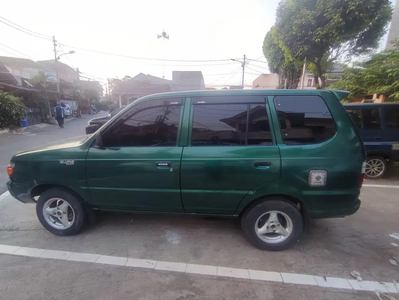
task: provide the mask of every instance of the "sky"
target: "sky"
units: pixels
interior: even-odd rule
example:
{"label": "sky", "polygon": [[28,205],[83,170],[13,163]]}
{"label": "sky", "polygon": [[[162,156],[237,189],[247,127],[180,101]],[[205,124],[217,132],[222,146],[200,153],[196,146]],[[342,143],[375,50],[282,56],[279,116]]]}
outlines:
{"label": "sky", "polygon": [[[61,47],[57,48],[60,54],[75,50],[75,54],[62,56],[60,61],[80,70],[83,79],[91,78],[105,84],[108,78],[121,78],[126,75],[134,76],[141,72],[147,74],[171,79],[173,70],[188,71],[202,71],[207,86],[240,85],[242,73],[241,64],[230,59],[242,59],[245,53],[248,58],[262,61],[250,61],[246,67],[245,84],[250,86],[253,80],[261,74],[269,72],[262,51],[263,39],[275,21],[275,14],[279,0],[204,0],[200,1],[186,0],[171,0],[123,1],[117,0],[104,2],[87,0],[75,1],[20,0],[3,2],[0,16],[31,31],[50,37],[55,36]],[[52,40],[38,38],[19,31],[0,22],[0,55],[28,58],[35,60],[43,60],[54,59]],[[169,40],[157,39],[157,34],[161,34],[163,30],[170,36]],[[159,59],[155,60],[134,59],[125,56]],[[85,50],[110,53],[116,55],[106,55]],[[222,61],[198,62],[198,60],[224,60]],[[169,60],[194,60],[192,62]],[[386,45],[383,38],[380,45]]]}
{"label": "sky", "polygon": [[[244,54],[250,59],[257,59],[263,62],[249,62],[245,76],[245,85],[251,85],[253,80],[262,73],[268,73],[267,64],[263,56],[262,47],[264,37],[275,21],[275,14],[279,0],[256,0],[238,1],[232,0],[194,1],[188,0],[106,1],[42,1],[21,0],[3,2],[0,16],[27,29],[46,36],[55,36],[57,41],[64,45],[58,48],[59,54],[75,50],[75,54],[61,56],[60,61],[80,70],[82,75],[105,83],[108,78],[134,76],[141,72],[147,74],[171,79],[173,70],[191,71],[202,71],[207,86],[233,85],[241,84],[242,69],[240,63],[229,59],[242,59]],[[35,60],[43,60],[54,59],[52,41],[30,36],[0,22],[0,55],[28,58]],[[144,60],[94,53],[82,49],[92,50],[126,56],[161,59],[157,61]],[[164,60],[227,60],[207,62],[181,62]],[[170,36],[169,40],[156,39],[163,30]]]}

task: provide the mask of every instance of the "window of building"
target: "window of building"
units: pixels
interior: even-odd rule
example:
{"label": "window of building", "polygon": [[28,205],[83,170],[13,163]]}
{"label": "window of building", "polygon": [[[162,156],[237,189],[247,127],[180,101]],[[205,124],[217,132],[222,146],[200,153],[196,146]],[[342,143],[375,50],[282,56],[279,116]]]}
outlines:
{"label": "window of building", "polygon": [[399,107],[386,107],[385,109],[386,121],[386,125],[388,129],[399,129]]}
{"label": "window of building", "polygon": [[216,104],[198,105],[194,105],[193,123],[191,137],[191,146],[234,146],[257,145],[272,145],[272,138],[266,108],[264,103],[252,104],[226,104],[214,103]]}
{"label": "window of building", "polygon": [[105,147],[155,147],[176,146],[177,140],[177,135],[180,118],[181,105],[180,101],[149,101],[138,104],[131,108],[127,115],[127,119],[122,118],[120,122],[118,122],[105,133],[102,138],[102,145]]}
{"label": "window of building", "polygon": [[318,96],[276,96],[274,102],[278,115],[280,127],[284,143],[288,145],[296,145],[320,143],[329,139],[335,135],[336,131],[335,123],[323,99]]}

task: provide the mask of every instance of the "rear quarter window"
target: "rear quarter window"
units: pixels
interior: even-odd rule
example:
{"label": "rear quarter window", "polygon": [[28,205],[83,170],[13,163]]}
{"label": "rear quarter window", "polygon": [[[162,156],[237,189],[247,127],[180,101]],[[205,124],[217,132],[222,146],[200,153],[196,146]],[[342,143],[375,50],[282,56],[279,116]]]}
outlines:
{"label": "rear quarter window", "polygon": [[330,139],[336,134],[336,127],[332,116],[326,104],[322,98],[318,96],[275,96],[274,102],[277,113],[283,141],[286,145],[304,145],[321,143]]}

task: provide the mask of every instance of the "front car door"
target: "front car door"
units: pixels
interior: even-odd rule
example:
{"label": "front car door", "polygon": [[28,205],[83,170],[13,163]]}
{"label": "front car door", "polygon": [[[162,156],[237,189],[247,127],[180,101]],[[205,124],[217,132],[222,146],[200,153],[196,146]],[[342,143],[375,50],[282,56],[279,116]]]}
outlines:
{"label": "front car door", "polygon": [[262,96],[215,96],[213,97],[195,97],[188,100],[191,110],[188,124],[189,130],[187,146],[183,149],[181,175],[182,201],[186,212],[195,213],[230,215],[234,213],[240,202],[245,196],[258,186],[279,180],[281,166],[279,150],[276,144],[269,116],[270,115],[266,97]]}
{"label": "front car door", "polygon": [[146,211],[177,212],[183,212],[180,194],[180,167],[182,148],[178,146],[178,140],[182,111],[182,99],[167,99],[163,100],[151,100],[137,103],[110,126],[101,132],[101,143],[100,147],[93,145],[88,152],[86,168],[88,185],[93,205],[105,209],[124,209]]}

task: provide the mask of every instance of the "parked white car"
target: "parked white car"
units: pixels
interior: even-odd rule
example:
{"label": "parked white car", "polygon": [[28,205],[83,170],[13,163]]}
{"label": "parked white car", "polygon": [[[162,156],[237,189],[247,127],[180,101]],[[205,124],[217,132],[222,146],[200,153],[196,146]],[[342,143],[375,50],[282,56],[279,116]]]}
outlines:
{"label": "parked white car", "polygon": [[71,107],[67,104],[63,103],[61,103],[62,108],[63,106],[64,112],[64,116],[67,117],[71,115],[72,115],[72,111]]}

